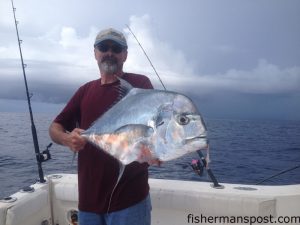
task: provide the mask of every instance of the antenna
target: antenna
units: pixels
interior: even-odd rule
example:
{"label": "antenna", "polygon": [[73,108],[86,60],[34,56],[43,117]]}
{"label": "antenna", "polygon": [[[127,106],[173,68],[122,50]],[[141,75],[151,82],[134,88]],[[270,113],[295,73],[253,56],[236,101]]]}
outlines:
{"label": "antenna", "polygon": [[[36,157],[37,162],[38,166],[39,179],[40,183],[43,183],[47,181],[44,178],[44,176],[42,168],[42,162],[47,160],[44,155],[40,153],[36,128],[34,123],[32,110],[31,106],[31,102],[30,100],[33,94],[29,94],[29,92],[26,75],[25,70],[28,64],[24,64],[24,62],[22,52],[21,45],[23,41],[21,40],[20,39],[18,29],[18,23],[20,23],[16,20],[16,16],[15,14],[16,8],[14,7],[13,0],[11,0],[12,7],[13,11],[15,25],[18,42],[19,50],[21,61],[25,86],[26,90],[27,101],[30,115],[31,125],[32,136],[33,140]],[[51,158],[49,153],[48,158],[48,159]],[[48,146],[47,149],[48,151]]]}

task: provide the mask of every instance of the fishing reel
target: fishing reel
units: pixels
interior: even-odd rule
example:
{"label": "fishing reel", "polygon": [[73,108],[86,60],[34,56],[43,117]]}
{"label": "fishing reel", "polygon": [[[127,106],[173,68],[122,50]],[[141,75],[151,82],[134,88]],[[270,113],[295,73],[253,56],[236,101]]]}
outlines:
{"label": "fishing reel", "polygon": [[41,163],[47,161],[51,159],[50,148],[52,145],[52,143],[50,143],[43,152],[38,154],[37,156],[37,160]]}
{"label": "fishing reel", "polygon": [[195,173],[200,176],[202,176],[203,175],[204,167],[200,161],[199,159],[193,159],[190,165]]}

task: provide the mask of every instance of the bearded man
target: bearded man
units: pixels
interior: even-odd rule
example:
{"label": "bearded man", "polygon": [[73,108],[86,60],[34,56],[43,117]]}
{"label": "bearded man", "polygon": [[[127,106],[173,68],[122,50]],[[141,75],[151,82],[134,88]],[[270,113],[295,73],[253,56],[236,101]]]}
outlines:
{"label": "bearded man", "polygon": [[134,87],[149,89],[153,88],[151,83],[147,76],[123,72],[123,65],[127,58],[128,52],[127,42],[123,34],[115,29],[110,28],[100,31],[96,37],[94,45],[94,53],[100,72],[100,78],[89,82],[85,84],[78,89],[62,111],[54,120],[50,126],[49,131],[50,136],[54,142],[69,147],[70,150],[78,154],[79,221],[80,225],[151,225],[151,203],[149,194],[148,173],[148,164],[135,162],[127,165],[121,179],[115,187],[119,173],[119,164],[117,160],[87,142],[84,138],[80,136],[80,133],[90,127],[92,123],[109,109],[120,97],[120,78],[124,79]]}

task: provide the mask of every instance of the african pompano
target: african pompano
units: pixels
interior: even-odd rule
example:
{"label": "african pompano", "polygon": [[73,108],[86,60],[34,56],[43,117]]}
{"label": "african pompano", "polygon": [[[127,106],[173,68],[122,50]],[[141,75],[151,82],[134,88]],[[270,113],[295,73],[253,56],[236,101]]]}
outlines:
{"label": "african pompano", "polygon": [[99,148],[103,150],[117,159],[124,165],[126,165],[134,161],[150,163],[150,165],[158,161],[168,161],[179,157],[187,153],[206,148],[207,147],[206,128],[201,116],[193,102],[187,97],[181,94],[175,92],[151,89],[146,89],[132,88],[124,97],[97,120],[94,123],[91,127],[82,133],[82,136]]}

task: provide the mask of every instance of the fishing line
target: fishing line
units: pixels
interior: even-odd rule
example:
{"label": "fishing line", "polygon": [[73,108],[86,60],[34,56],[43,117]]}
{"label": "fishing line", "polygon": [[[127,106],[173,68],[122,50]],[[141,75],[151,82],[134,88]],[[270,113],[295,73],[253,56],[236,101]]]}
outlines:
{"label": "fishing line", "polygon": [[151,61],[144,49],[135,35],[131,29],[127,24],[125,24],[135,39],[141,48],[143,52],[148,60],[150,64],[157,76],[165,91],[166,90],[167,90],[159,75]]}
{"label": "fishing line", "polygon": [[[219,184],[213,173],[209,167],[208,168],[209,158],[209,145],[207,148],[207,159],[205,159],[201,151],[199,149],[197,152],[202,162],[205,166],[207,173],[213,182],[213,187],[216,188],[223,188],[223,186]],[[164,89],[165,90],[167,90],[164,84],[156,70],[153,64],[148,56],[146,52],[139,41],[136,36],[133,32],[129,26],[130,25],[125,24],[139,45],[149,62],[158,78]]]}
{"label": "fishing line", "polygon": [[283,170],[269,177],[264,179],[261,181],[256,183],[255,185],[257,185],[262,184],[262,183],[271,179],[280,175],[296,169],[299,168],[300,168],[300,164],[298,165],[293,167],[285,170]]}

